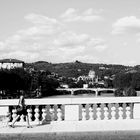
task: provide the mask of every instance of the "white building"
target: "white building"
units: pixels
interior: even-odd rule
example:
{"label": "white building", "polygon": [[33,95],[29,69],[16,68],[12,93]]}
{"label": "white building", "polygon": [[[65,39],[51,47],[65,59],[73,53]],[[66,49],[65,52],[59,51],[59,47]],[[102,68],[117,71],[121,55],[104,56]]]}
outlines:
{"label": "white building", "polygon": [[14,59],[4,59],[0,60],[0,69],[8,69],[19,68],[23,68],[24,66],[24,62],[20,60]]}
{"label": "white building", "polygon": [[95,71],[91,70],[90,70],[88,74],[88,76],[80,76],[77,78],[77,82],[78,81],[82,80],[87,82],[88,83],[93,83],[91,84],[95,83],[97,78],[96,77]]}

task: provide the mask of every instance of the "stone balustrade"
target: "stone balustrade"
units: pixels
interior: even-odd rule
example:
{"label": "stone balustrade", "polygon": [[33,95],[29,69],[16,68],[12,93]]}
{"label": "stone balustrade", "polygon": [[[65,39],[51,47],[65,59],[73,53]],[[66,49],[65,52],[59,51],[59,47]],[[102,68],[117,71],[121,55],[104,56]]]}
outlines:
{"label": "stone balustrade", "polygon": [[[67,121],[97,121],[102,120],[100,121],[107,120],[117,120],[136,119],[140,119],[140,97],[101,97],[97,98],[93,97],[94,98],[89,97],[91,98],[56,98],[36,99],[26,99],[27,109],[28,114],[29,118],[29,121],[36,124],[40,124],[50,122],[50,123],[54,122]],[[0,100],[0,116],[6,116],[7,113],[11,115],[7,115],[8,117],[9,122],[13,120],[17,115],[16,105],[18,104],[18,100],[16,99],[2,99],[4,100]],[[19,120],[19,122],[25,122],[25,116],[22,115]]]}

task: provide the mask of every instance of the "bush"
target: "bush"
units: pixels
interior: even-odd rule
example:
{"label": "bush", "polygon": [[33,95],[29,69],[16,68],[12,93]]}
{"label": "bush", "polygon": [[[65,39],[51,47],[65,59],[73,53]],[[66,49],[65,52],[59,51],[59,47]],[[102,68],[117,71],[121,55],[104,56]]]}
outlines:
{"label": "bush", "polygon": [[124,96],[123,93],[123,88],[119,88],[115,90],[114,94],[116,97],[123,96]]}
{"label": "bush", "polygon": [[135,91],[136,90],[131,87],[128,87],[130,88],[126,88],[124,91],[124,93],[125,95],[123,96],[137,96],[137,92]]}
{"label": "bush", "polygon": [[126,97],[127,96],[137,96],[137,92],[135,91],[136,90],[131,87],[127,88],[119,88],[116,90],[115,91],[115,96],[119,96],[117,97],[122,96],[120,97],[124,96]]}

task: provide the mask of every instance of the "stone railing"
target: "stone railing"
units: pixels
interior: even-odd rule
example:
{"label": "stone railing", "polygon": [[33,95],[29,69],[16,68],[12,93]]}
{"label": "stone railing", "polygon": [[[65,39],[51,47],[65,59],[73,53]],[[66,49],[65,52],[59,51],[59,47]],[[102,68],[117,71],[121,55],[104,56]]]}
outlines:
{"label": "stone railing", "polygon": [[[37,124],[50,122],[50,123],[54,122],[67,121],[87,121],[108,120],[117,120],[136,119],[140,119],[140,97],[107,97],[93,98],[89,97],[91,98],[56,98],[36,99],[26,99],[26,104],[28,105],[27,110],[30,122]],[[0,116],[6,116],[7,114],[9,122],[11,122],[17,115],[16,107],[18,103],[18,99],[8,99],[10,100],[3,99],[5,100],[0,100]],[[25,116],[22,115],[19,120],[19,122],[25,122]]]}

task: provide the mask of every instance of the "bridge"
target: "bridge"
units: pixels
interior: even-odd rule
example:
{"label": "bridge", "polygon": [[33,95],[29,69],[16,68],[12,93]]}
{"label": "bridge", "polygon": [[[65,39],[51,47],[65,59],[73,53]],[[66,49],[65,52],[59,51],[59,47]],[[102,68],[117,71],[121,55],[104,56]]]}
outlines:
{"label": "bridge", "polygon": [[105,91],[107,92],[110,91],[114,93],[116,89],[112,88],[64,88],[64,89],[62,88],[58,88],[57,91],[67,91],[71,92],[71,95],[75,95],[75,92],[78,91],[94,91],[95,92],[95,96],[99,96],[99,93]]}
{"label": "bridge", "polygon": [[[140,131],[140,112],[139,114],[140,106],[140,97],[105,97],[107,98],[99,97],[96,98],[92,97],[80,98],[53,98],[31,99],[26,99],[26,103],[28,106],[27,110],[29,118],[30,124],[34,127],[28,130],[25,128],[26,120],[23,114],[15,125],[16,128],[13,129],[6,126],[7,122],[9,125],[13,119],[17,116],[17,112],[16,107],[18,103],[18,99],[4,99],[0,100],[0,117],[4,117],[4,119],[0,121],[0,135],[4,133],[6,134],[8,133],[13,134],[14,132],[20,134],[33,133],[37,133],[68,132],[78,132],[109,131],[136,130]],[[10,113],[10,118],[5,114]]]}

